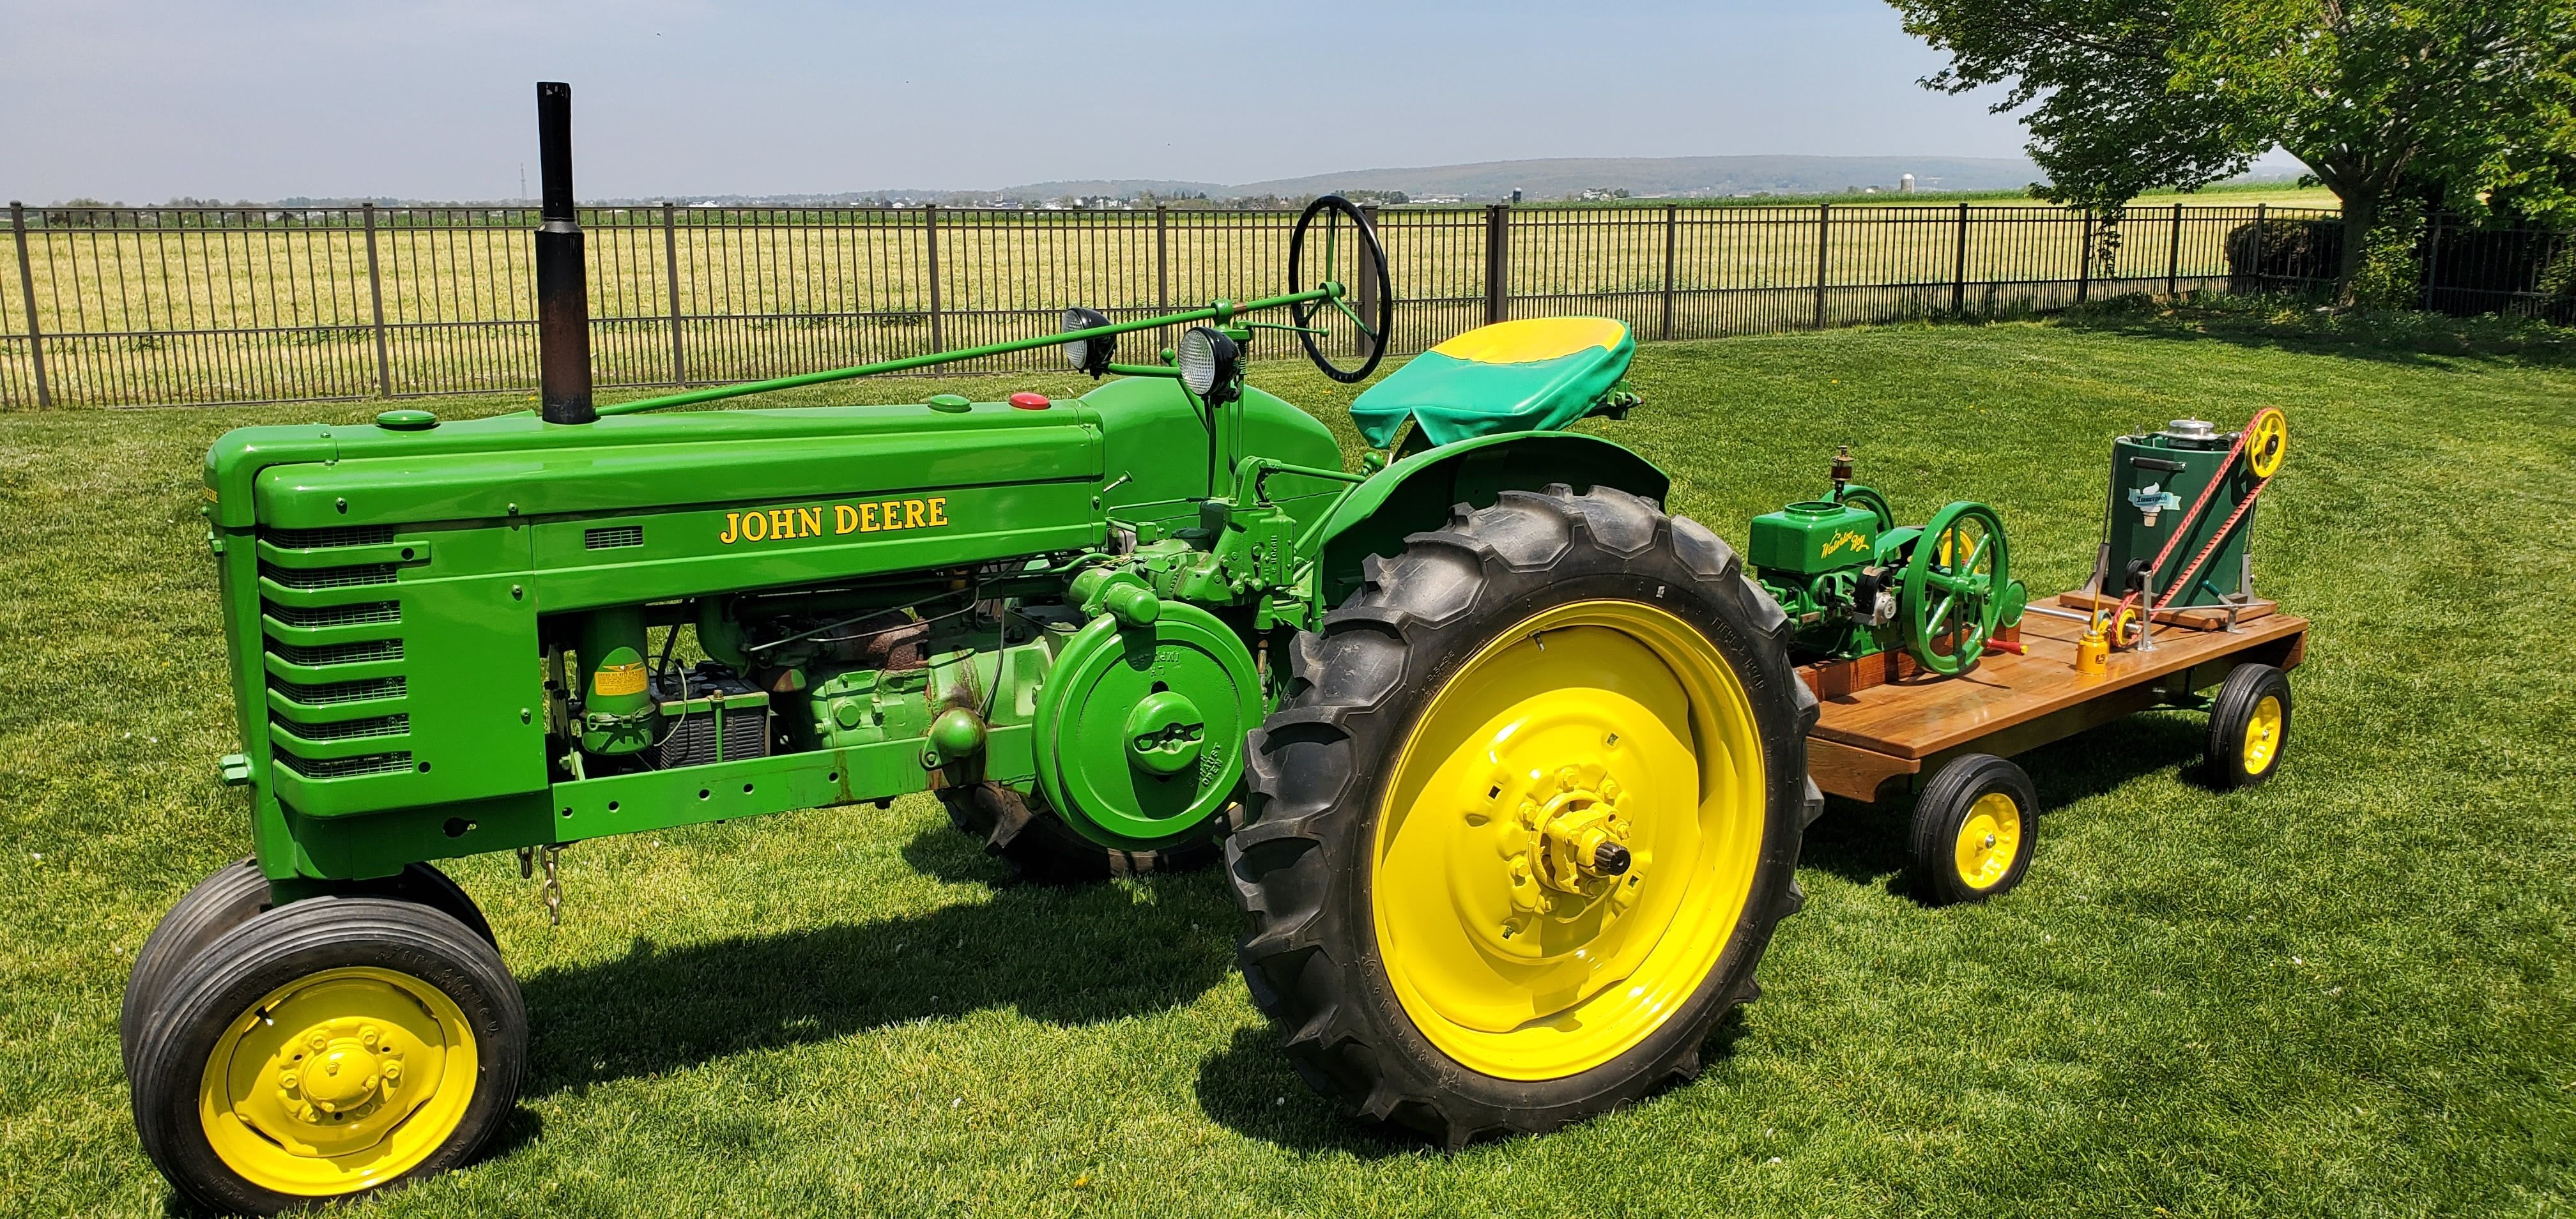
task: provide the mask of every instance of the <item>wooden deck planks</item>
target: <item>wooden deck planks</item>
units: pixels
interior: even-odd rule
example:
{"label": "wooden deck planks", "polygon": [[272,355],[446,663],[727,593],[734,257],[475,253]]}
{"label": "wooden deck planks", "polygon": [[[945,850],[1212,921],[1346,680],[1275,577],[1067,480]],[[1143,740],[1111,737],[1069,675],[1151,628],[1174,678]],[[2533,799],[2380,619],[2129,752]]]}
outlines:
{"label": "wooden deck planks", "polygon": [[2116,652],[2110,657],[2107,676],[2086,678],[2073,670],[2075,643],[2083,623],[2034,614],[2021,623],[2025,655],[1988,654],[1971,673],[1953,678],[1923,676],[1824,698],[1810,744],[1810,773],[1826,791],[1868,801],[1886,781],[1921,770],[1925,760],[1984,742],[1992,746],[1978,750],[2008,755],[2153,705],[2179,681],[2193,690],[2215,682],[2234,664],[2250,659],[2292,668],[2304,655],[2305,618],[2270,613],[2231,632],[2163,628],[2156,631],[2154,652]]}

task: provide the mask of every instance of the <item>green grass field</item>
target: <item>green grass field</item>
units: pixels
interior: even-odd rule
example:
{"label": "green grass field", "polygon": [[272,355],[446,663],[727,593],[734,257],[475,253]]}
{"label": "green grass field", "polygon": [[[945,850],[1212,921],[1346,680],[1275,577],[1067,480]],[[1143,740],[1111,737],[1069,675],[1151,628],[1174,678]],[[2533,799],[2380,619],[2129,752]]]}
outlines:
{"label": "green grass field", "polygon": [[[1874,328],[1647,347],[1635,370],[1649,407],[1604,428],[1675,472],[1674,506],[1740,542],[1748,515],[1816,492],[1836,441],[1913,521],[1953,494],[1994,501],[2035,590],[2067,586],[2088,567],[2109,437],[2184,414],[2234,423],[2266,403],[2288,411],[2293,449],[2259,523],[2260,586],[2316,621],[2284,771],[2266,788],[2222,797],[2192,783],[2203,717],[2155,712],[2024,758],[2049,809],[2027,884],[1989,907],[1925,909],[1897,881],[1903,811],[1835,804],[1811,832],[1800,874],[1811,899],[1763,963],[1764,998],[1722,1028],[1700,1081],[1565,1133],[1441,1154],[1346,1126],[1291,1075],[1231,966],[1237,916],[1214,874],[1063,890],[1012,885],[922,798],[581,845],[567,854],[562,929],[505,857],[453,869],[489,912],[528,1001],[535,1044],[520,1114],[484,1163],[352,1210],[367,1215],[1123,1214],[1714,1215],[2567,1215],[2576,1212],[2576,804],[2567,525],[2576,519],[2576,339],[2563,333],[2421,319],[2323,318],[2288,306],[2175,316],[2132,304],[2048,323]],[[197,502],[198,460],[213,436],[240,423],[365,418],[372,406],[0,415],[0,642],[18,682],[0,708],[0,1214],[154,1215],[174,1206],[129,1126],[114,1017],[127,966],[154,920],[189,884],[245,848],[239,798],[217,784],[213,759],[234,747]],[[1348,391],[1283,362],[1254,376],[1341,427]],[[845,392],[914,396],[938,387],[909,379]],[[437,404],[457,415],[524,405],[486,399]],[[1072,385],[1025,377],[971,391]]]}

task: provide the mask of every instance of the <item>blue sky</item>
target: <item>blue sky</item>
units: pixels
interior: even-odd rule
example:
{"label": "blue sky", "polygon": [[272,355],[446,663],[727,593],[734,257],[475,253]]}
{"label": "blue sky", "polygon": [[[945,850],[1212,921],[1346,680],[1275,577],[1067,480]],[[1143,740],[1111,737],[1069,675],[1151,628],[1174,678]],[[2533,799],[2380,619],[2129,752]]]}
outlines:
{"label": "blue sky", "polygon": [[1941,58],[1904,34],[1891,7],[1861,0],[1758,4],[1142,3],[919,0],[898,4],[502,2],[190,4],[0,0],[0,69],[15,116],[0,127],[0,195],[39,203],[80,195],[142,203],[183,195],[268,199],[291,195],[489,198],[518,195],[522,164],[534,180],[533,81],[562,78],[574,84],[580,192],[589,197],[993,187],[1075,177],[1248,181],[1341,169],[1557,156],[1804,154],[2019,155],[2025,137],[2014,119],[1985,112],[1990,97],[1948,97],[1915,85]]}

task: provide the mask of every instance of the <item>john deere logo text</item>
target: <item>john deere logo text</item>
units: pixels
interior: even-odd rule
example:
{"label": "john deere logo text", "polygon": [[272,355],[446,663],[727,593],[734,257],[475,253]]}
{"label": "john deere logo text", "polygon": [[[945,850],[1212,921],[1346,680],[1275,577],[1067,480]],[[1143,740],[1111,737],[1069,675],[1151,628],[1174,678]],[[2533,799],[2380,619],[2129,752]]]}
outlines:
{"label": "john deere logo text", "polygon": [[1842,531],[1835,536],[1821,552],[1821,557],[1831,557],[1843,549],[1847,548],[1859,551],[1866,549],[1868,542],[1863,536],[1853,531]]}
{"label": "john deere logo text", "polygon": [[[829,532],[840,535],[948,526],[945,497],[829,504]],[[781,540],[817,536],[825,534],[827,505],[727,513],[727,523],[718,540],[728,545],[743,541]]]}

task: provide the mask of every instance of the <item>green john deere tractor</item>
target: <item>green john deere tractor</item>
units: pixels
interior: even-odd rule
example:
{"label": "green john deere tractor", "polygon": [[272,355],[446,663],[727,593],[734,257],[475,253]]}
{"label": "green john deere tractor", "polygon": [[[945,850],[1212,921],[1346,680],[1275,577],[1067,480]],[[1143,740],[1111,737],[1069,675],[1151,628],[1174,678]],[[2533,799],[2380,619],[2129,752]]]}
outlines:
{"label": "green john deere tractor", "polygon": [[[1076,308],[1060,334],[854,369],[593,407],[569,166],[568,90],[540,86],[546,222],[538,234],[543,410],[463,422],[389,410],[372,426],[255,427],[226,434],[207,455],[205,491],[243,749],[222,768],[247,793],[253,853],[188,893],[139,953],[124,1002],[123,1042],[142,1145],[173,1182],[205,1204],[261,1213],[379,1188],[465,1161],[513,1109],[529,1034],[520,995],[475,904],[430,861],[507,850],[529,864],[581,839],[930,791],[985,846],[1042,877],[1106,876],[1218,859],[1249,918],[1241,970],[1305,1078],[1361,1115],[1456,1145],[1486,1133],[1550,1130],[1692,1074],[1711,1025],[1755,993],[1754,971],[1778,919],[1796,908],[1801,829],[1822,805],[1804,764],[1815,702],[1791,670],[1791,646],[1824,612],[1789,616],[1712,531],[1662,510],[1668,479],[1645,459],[1568,425],[1628,409],[1626,328],[1597,318],[1510,321],[1451,339],[1368,391],[1353,409],[1374,452],[1352,473],[1322,424],[1242,380],[1245,345],[1275,328],[1343,382],[1373,371],[1391,326],[1386,281],[1383,250],[1355,207],[1327,196],[1298,219],[1287,294],[1119,323]],[[660,414],[655,409],[1047,345],[1104,382],[1082,397]],[[1118,362],[1120,335],[1188,326],[1160,360]]]}

